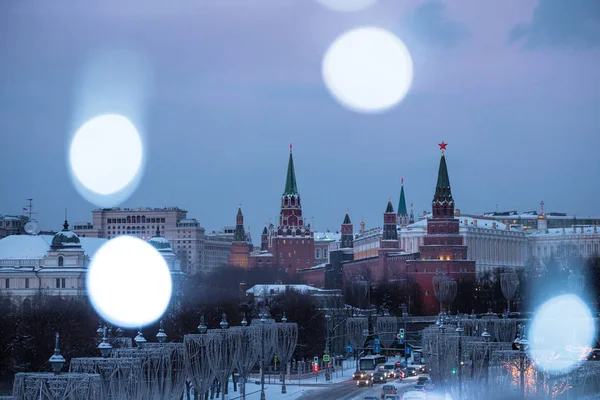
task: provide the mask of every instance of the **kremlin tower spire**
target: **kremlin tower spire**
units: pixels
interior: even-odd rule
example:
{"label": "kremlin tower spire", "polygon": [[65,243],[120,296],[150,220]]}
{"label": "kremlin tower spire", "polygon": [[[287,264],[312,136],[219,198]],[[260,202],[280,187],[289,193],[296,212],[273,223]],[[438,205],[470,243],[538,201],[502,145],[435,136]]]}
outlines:
{"label": "kremlin tower spire", "polygon": [[283,195],[298,195],[298,192],[296,180],[293,160],[292,149],[292,144],[290,144],[290,154],[288,163],[288,167],[286,181],[285,189]]}
{"label": "kremlin tower spire", "polygon": [[345,217],[341,226],[341,248],[353,248],[353,226],[350,220],[348,210],[346,210]]}
{"label": "kremlin tower spire", "polygon": [[404,189],[404,180],[402,177],[401,182],[401,190],[400,197],[398,205],[397,218],[397,225],[403,227],[409,224],[409,216],[407,210]]}
{"label": "kremlin tower spire", "polygon": [[392,206],[390,197],[384,215],[384,222],[382,239],[381,248],[398,248],[399,246],[397,233],[396,220],[396,215]]}
{"label": "kremlin tower spire", "polygon": [[410,209],[409,224],[413,224],[415,222],[414,217],[413,203],[410,204]]}
{"label": "kremlin tower spire", "polygon": [[451,191],[445,156],[445,152],[447,144],[443,142],[439,145],[442,152],[439,166],[437,182],[433,201],[432,202],[432,217],[438,219],[450,219],[454,218],[454,202]]}
{"label": "kremlin tower spire", "polygon": [[235,242],[244,242],[246,241],[243,220],[243,215],[241,209],[241,203],[238,208],[238,211],[236,217],[236,227],[233,240]]}
{"label": "kremlin tower spire", "polygon": [[267,251],[268,243],[268,234],[267,225],[265,224],[264,228],[261,235],[261,246],[260,251],[264,251],[265,252]]}

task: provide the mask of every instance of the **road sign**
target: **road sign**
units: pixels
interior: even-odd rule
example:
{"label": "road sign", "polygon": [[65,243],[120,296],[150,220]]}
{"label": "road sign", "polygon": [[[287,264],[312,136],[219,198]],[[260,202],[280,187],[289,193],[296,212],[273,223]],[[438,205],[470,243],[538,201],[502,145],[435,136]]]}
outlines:
{"label": "road sign", "polygon": [[400,345],[404,344],[404,339],[399,338],[398,340],[398,344],[402,344]]}
{"label": "road sign", "polygon": [[352,353],[353,351],[353,347],[351,345],[347,345],[346,348],[346,352],[348,353]]}
{"label": "road sign", "polygon": [[411,353],[412,348],[408,346],[407,346],[405,350],[406,355],[412,354]]}
{"label": "road sign", "polygon": [[373,351],[378,354],[379,353],[381,352],[381,347],[379,345],[375,345],[377,346],[374,346]]}
{"label": "road sign", "polygon": [[379,338],[375,338],[374,340],[374,344],[377,345],[381,344],[380,343],[380,339]]}
{"label": "road sign", "polygon": [[323,361],[325,362],[329,362],[330,360],[330,355],[326,354],[324,354],[323,357]]}

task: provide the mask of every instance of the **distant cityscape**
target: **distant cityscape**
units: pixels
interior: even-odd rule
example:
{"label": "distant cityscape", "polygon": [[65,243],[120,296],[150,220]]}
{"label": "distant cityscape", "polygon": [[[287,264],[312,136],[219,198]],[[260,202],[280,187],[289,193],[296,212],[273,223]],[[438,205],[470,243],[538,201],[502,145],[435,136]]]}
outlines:
{"label": "distant cityscape", "polygon": [[[454,207],[444,146],[440,145],[442,153],[431,211],[414,216],[413,203],[407,206],[405,189],[402,183],[396,209],[390,200],[381,203],[383,221],[380,227],[367,228],[363,220],[355,230],[348,213],[340,212],[340,229],[334,232],[316,232],[304,217],[291,146],[284,190],[281,199],[279,221],[264,227],[259,241],[255,242],[245,227],[242,206],[238,208],[235,225],[223,227],[220,231],[207,232],[195,218],[190,218],[187,211],[178,207],[158,208],[109,208],[92,210],[91,221],[66,223],[62,231],[27,231],[28,216],[0,216],[0,279],[4,281],[0,288],[14,293],[34,287],[25,275],[37,269],[48,272],[53,268],[66,267],[57,260],[62,256],[59,242],[52,239],[68,232],[81,240],[81,253],[76,260],[69,260],[77,270],[61,270],[64,276],[54,276],[45,284],[36,285],[50,289],[66,289],[70,285],[75,292],[83,290],[82,274],[94,252],[104,242],[120,235],[132,235],[144,240],[160,237],[168,241],[173,255],[178,259],[178,270],[191,275],[228,265],[245,268],[278,267],[308,285],[323,289],[340,289],[349,282],[384,282],[401,281],[407,278],[417,280],[431,312],[435,311],[432,283],[433,276],[442,274],[459,279],[468,275],[478,280],[487,273],[516,268],[543,268],[550,258],[566,265],[568,256],[589,257],[600,253],[599,217],[578,217],[566,213],[546,212],[542,201],[539,210],[520,212],[514,211],[485,213],[481,215],[464,213]],[[38,241],[43,237],[46,248]],[[458,193],[463,198],[469,193]]]}

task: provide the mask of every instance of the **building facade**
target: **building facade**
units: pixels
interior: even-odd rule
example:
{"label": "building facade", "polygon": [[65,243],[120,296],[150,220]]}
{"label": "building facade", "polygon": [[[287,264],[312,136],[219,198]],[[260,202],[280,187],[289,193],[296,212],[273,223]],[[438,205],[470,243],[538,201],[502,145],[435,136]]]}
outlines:
{"label": "building facade", "polygon": [[170,242],[173,251],[181,261],[181,268],[185,273],[194,274],[203,271],[207,271],[226,264],[233,239],[233,231],[228,228],[221,232],[206,233],[204,229],[195,218],[187,218],[187,211],[176,207],[166,208],[112,208],[92,210],[92,222],[82,222],[74,224],[74,232],[81,237],[89,237],[110,239],[122,235],[131,235],[146,240],[150,240],[157,229],[162,232],[162,236]]}
{"label": "building facade", "polygon": [[[69,297],[86,295],[86,275],[90,262],[94,255],[109,239],[81,237],[69,229],[69,223],[65,221],[63,229],[54,235],[12,235],[0,240],[0,293],[10,295],[17,299],[24,299],[40,293]],[[178,298],[181,294],[182,283],[186,275],[181,271],[180,262],[172,251],[169,241],[160,236],[159,230],[149,241],[164,258],[170,270],[173,281],[173,295],[174,299]]]}

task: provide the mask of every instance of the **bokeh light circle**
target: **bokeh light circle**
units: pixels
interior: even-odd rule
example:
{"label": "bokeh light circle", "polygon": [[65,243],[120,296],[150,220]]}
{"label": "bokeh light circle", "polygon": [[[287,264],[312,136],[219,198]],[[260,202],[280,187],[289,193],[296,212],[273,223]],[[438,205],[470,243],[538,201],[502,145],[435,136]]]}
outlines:
{"label": "bokeh light circle", "polygon": [[150,244],[138,238],[127,236],[121,236],[107,242],[95,254],[87,272],[87,292],[92,305],[103,319],[116,326],[129,328],[133,328],[153,323],[161,317],[167,308],[170,301],[172,290],[172,282],[168,265],[160,253]]}
{"label": "bokeh light circle", "polygon": [[595,321],[589,308],[578,296],[571,294],[557,296],[547,301],[536,311],[531,325],[528,330],[529,349],[531,356],[539,366],[552,373],[563,373],[573,369],[577,364],[577,360],[585,355],[585,349],[592,347],[596,334]]}
{"label": "bokeh light circle", "polygon": [[[96,197],[107,198],[109,203],[117,204],[123,200],[122,192],[134,183],[142,170],[144,149],[141,136],[132,122],[124,116],[115,114],[105,114],[90,119],[77,130],[71,142],[69,153],[70,168],[73,176],[82,195],[92,202],[102,206],[106,206],[102,200],[98,201]],[[91,199],[89,192],[97,196]],[[113,202],[109,199],[114,196]]]}
{"label": "bokeh light circle", "polygon": [[322,74],[324,82],[329,91],[341,104],[354,111],[369,113],[383,112],[398,104],[407,94],[411,86],[413,78],[413,63],[409,51],[401,40],[390,32],[381,28],[371,27],[364,27],[347,32],[337,38],[327,51],[322,64]]}
{"label": "bokeh light circle", "polygon": [[377,0],[315,0],[319,3],[325,7],[331,10],[341,12],[353,12],[365,9],[375,4]]}

